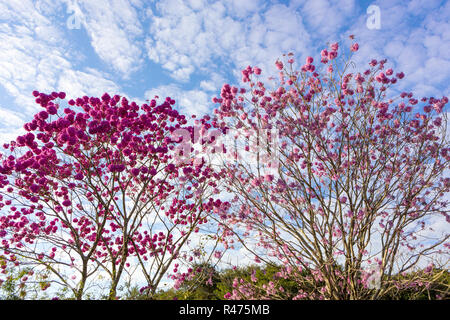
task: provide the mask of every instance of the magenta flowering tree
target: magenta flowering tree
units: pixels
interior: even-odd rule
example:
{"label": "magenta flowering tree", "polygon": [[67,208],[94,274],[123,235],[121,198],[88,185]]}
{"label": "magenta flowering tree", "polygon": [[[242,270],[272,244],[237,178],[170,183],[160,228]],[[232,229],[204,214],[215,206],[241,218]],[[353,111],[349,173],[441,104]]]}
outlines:
{"label": "magenta flowering tree", "polygon": [[[212,99],[221,106],[215,110],[215,126],[230,128],[229,134],[235,141],[229,145],[226,155],[227,190],[234,194],[231,210],[217,218],[222,222],[222,235],[226,245],[236,240],[253,254],[256,262],[282,266],[274,281],[259,287],[254,276],[248,281],[236,279],[226,299],[376,299],[401,287],[427,288],[432,278],[430,269],[448,270],[449,233],[432,232],[431,224],[437,221],[445,225],[449,222],[448,207],[450,148],[447,134],[447,117],[444,108],[449,98],[415,98],[411,92],[395,93],[395,83],[405,76],[402,72],[396,73],[382,61],[372,60],[367,70],[357,70],[350,60],[338,56],[339,45],[335,43],[322,51],[319,65],[311,57],[296,71],[292,53],[287,55],[287,61],[276,61],[280,79],[271,90],[261,80],[261,69],[249,67],[242,71],[243,81],[248,84],[247,88],[223,86],[220,98]],[[297,291],[289,293],[281,284],[286,279],[296,281]],[[404,278],[398,277],[410,271],[417,271],[414,277]],[[350,50],[358,51],[358,44],[353,43]],[[422,272],[417,272],[425,265],[429,266]]]}
{"label": "magenta flowering tree", "polygon": [[[82,299],[90,287],[100,284],[100,278],[109,278],[107,297],[116,299],[118,286],[124,274],[132,274],[132,270],[139,270],[149,297],[154,293],[172,262],[180,258],[180,253],[191,236],[198,231],[216,205],[210,196],[217,192],[217,181],[220,176],[203,161],[193,161],[188,154],[180,154],[178,130],[193,132],[193,126],[187,126],[187,119],[172,107],[175,101],[169,97],[159,106],[155,100],[141,106],[117,95],[112,97],[106,93],[100,98],[86,96],[68,101],[68,106],[62,110],[65,93],[45,94],[33,91],[36,101],[44,109],[35,115],[32,121],[23,125],[27,132],[5,146],[1,156],[0,179],[0,238],[4,261],[18,265],[23,263],[34,273],[25,280],[39,283],[45,291],[52,283],[70,290],[75,298]],[[199,124],[204,132],[209,127]]]}

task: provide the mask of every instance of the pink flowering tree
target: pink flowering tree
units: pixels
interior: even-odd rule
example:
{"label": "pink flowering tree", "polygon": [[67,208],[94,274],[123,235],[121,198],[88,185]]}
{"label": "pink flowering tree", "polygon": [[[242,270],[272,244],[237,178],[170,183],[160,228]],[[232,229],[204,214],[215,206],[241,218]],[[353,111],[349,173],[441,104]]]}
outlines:
{"label": "pink flowering tree", "polygon": [[[187,125],[187,119],[172,107],[176,101],[168,98],[159,106],[155,100],[141,106],[117,95],[112,97],[106,93],[100,98],[86,96],[68,101],[67,107],[63,108],[65,92],[45,94],[33,91],[36,101],[43,109],[24,127],[27,133],[4,145],[0,169],[0,243],[5,269],[7,264],[25,265],[31,272],[25,281],[39,283],[44,291],[52,284],[71,290],[75,299],[82,299],[94,285],[99,289],[100,278],[108,279],[106,296],[115,300],[118,287],[125,274],[131,275],[138,269],[149,297],[154,293],[173,261],[180,259],[182,250],[192,235],[198,232],[200,225],[206,223],[208,215],[217,205],[210,196],[217,192],[217,182],[220,175],[203,161],[193,161],[184,147],[180,148],[180,132],[193,132],[193,127]],[[197,126],[204,132],[208,128],[201,123]]]}
{"label": "pink flowering tree", "polygon": [[[223,157],[226,162],[227,190],[234,195],[230,210],[220,215],[222,237],[227,247],[239,243],[252,253],[256,262],[282,266],[275,279],[259,287],[255,275],[248,280],[235,279],[234,290],[224,297],[233,299],[376,299],[401,287],[426,288],[432,280],[431,270],[448,270],[449,234],[431,228],[437,221],[448,230],[448,196],[450,181],[448,174],[450,155],[446,114],[443,110],[449,98],[415,98],[412,93],[395,91],[395,84],[405,76],[402,72],[396,73],[382,61],[372,60],[367,69],[358,70],[350,59],[338,54],[339,45],[335,43],[322,50],[318,65],[311,56],[297,70],[292,53],[285,56],[287,61],[276,61],[280,79],[270,88],[262,82],[261,68],[248,66],[241,74],[247,89],[224,85],[220,97],[212,100],[220,105],[215,111],[215,127],[227,128],[232,141]],[[287,279],[297,282],[296,294],[286,291],[280,283]],[[405,279],[398,276],[413,271],[416,276]],[[359,49],[355,42],[350,48],[351,53]]]}

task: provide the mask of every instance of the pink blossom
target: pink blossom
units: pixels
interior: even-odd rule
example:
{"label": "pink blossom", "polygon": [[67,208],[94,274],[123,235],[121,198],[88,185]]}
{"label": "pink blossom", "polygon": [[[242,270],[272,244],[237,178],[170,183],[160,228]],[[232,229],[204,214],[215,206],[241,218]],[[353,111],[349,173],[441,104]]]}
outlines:
{"label": "pink blossom", "polygon": [[277,69],[282,70],[283,68],[283,63],[281,61],[277,60],[275,64],[277,68]]}
{"label": "pink blossom", "polygon": [[255,67],[254,66],[253,71],[256,75],[260,75],[261,73],[261,69],[257,67]]}
{"label": "pink blossom", "polygon": [[337,51],[331,51],[329,52],[328,53],[328,59],[331,60],[335,59],[337,56]]}

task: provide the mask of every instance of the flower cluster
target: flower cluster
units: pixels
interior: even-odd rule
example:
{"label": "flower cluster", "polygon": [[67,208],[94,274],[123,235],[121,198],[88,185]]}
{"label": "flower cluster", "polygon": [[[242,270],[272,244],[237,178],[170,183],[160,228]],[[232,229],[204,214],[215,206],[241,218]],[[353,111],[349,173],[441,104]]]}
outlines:
{"label": "flower cluster", "polygon": [[[427,216],[440,215],[448,222],[448,210],[442,197],[449,192],[449,179],[443,174],[450,161],[448,141],[444,135],[446,118],[443,111],[448,101],[448,97],[416,99],[411,92],[403,92],[395,99],[387,94],[389,88],[405,77],[387,66],[387,60],[372,60],[366,70],[353,70],[350,63],[338,61],[339,43],[334,43],[320,52],[323,68],[316,67],[311,56],[296,70],[285,68],[286,63],[277,60],[274,65],[280,72],[279,83],[270,91],[251,71],[255,69],[249,66],[242,72],[247,87],[230,90],[231,85],[223,85],[221,99],[212,99],[219,105],[214,111],[216,118],[233,133],[235,149],[228,147],[228,152],[239,155],[238,147],[253,152],[245,144],[246,134],[239,135],[234,132],[256,132],[269,128],[277,128],[278,144],[268,144],[259,137],[259,148],[253,150],[255,157],[236,157],[234,163],[227,163],[226,190],[234,195],[230,210],[223,220],[222,229],[224,241],[240,241],[256,255],[256,260],[277,261],[281,265],[294,267],[300,264],[308,271],[307,276],[295,277],[300,287],[313,286],[314,290],[299,293],[298,298],[321,298],[331,299],[367,297],[374,293],[367,288],[372,275],[361,269],[371,255],[392,257],[380,266],[380,275],[392,272],[396,255],[418,255],[430,246],[420,242],[420,233],[427,229]],[[237,279],[233,290],[225,298],[262,298],[283,296],[276,284],[269,284],[267,288],[257,287],[251,282]],[[277,171],[269,174],[263,170],[267,164],[261,156],[263,150],[279,156]],[[386,246],[379,252],[371,252],[370,242],[388,238],[395,246]],[[448,252],[448,236],[436,238],[433,244],[441,253]],[[360,48],[356,42],[350,45],[350,52],[355,53]],[[343,273],[337,261],[347,261],[347,268]],[[412,268],[418,260],[412,259],[403,268]],[[294,56],[289,53],[287,65],[293,66]],[[379,290],[385,290],[389,283],[382,283]]]}
{"label": "flower cluster", "polygon": [[[63,276],[65,265],[82,264],[80,283],[84,283],[89,272],[99,266],[104,269],[117,268],[112,280],[114,285],[118,284],[122,270],[128,266],[127,260],[132,256],[138,257],[145,274],[151,274],[151,268],[165,270],[149,262],[157,258],[158,263],[169,264],[176,259],[183,243],[199,225],[206,222],[208,213],[214,208],[208,202],[203,204],[203,198],[212,200],[220,178],[220,172],[216,172],[203,161],[179,161],[175,151],[179,143],[172,135],[178,129],[193,132],[194,128],[187,125],[186,117],[173,108],[175,101],[168,97],[159,105],[155,99],[141,106],[118,95],[110,96],[107,92],[100,98],[86,96],[68,100],[66,107],[62,107],[66,94],[62,92],[47,94],[33,91],[36,101],[43,110],[36,113],[31,121],[24,125],[25,134],[3,146],[5,151],[0,155],[0,228],[1,248],[11,262],[19,255],[41,265],[56,264],[61,266],[58,276]],[[67,285],[75,290],[75,295],[81,297],[83,288],[67,281]],[[205,133],[212,126],[202,119],[197,126]],[[158,231],[153,224],[156,218],[166,227]],[[156,283],[148,283],[154,288]]]}

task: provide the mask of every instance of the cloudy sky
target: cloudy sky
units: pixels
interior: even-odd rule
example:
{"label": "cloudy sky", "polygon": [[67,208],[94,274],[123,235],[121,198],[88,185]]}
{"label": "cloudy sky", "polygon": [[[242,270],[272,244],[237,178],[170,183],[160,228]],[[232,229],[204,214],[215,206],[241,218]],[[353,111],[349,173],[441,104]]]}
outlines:
{"label": "cloudy sky", "polygon": [[21,132],[23,124],[31,119],[38,106],[34,103],[33,90],[44,92],[65,91],[70,99],[85,95],[100,96],[105,92],[124,95],[140,103],[156,95],[176,98],[178,108],[188,114],[205,114],[214,107],[210,99],[218,94],[223,83],[240,85],[240,70],[248,65],[262,67],[265,75],[272,75],[276,72],[273,62],[283,54],[292,51],[301,62],[308,54],[319,60],[320,50],[330,43],[338,41],[344,45],[349,44],[348,35],[354,34],[361,47],[353,60],[366,66],[370,58],[388,58],[395,72],[403,71],[407,77],[400,84],[406,90],[422,95],[441,97],[449,94],[450,54],[450,2],[433,0],[397,1],[316,0],[312,1],[295,0],[289,1],[237,0],[216,1],[198,0],[171,0],[157,1],[135,0],[0,0],[0,142],[9,140]]}

